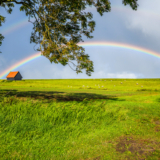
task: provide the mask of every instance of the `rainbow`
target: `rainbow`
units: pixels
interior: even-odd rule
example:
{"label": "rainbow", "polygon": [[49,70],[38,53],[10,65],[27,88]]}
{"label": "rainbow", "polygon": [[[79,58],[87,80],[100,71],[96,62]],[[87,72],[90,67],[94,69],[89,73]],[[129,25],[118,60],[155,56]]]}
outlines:
{"label": "rainbow", "polygon": [[[98,47],[102,46],[109,47],[114,47],[119,48],[126,49],[139,52],[152,56],[157,57],[155,58],[160,58],[160,54],[156,52],[143,48],[140,47],[127,44],[120,43],[110,42],[82,42],[77,45],[85,47],[86,46],[92,47],[96,47],[98,46]],[[6,75],[12,70],[14,70],[23,65],[37,58],[41,57],[41,53],[39,52],[37,53],[35,53],[35,54],[24,59],[19,62],[18,62],[12,66],[8,68],[1,73],[0,74],[0,78],[4,77]]]}
{"label": "rainbow", "polygon": [[11,66],[5,70],[1,73],[0,74],[0,78],[3,79],[1,78],[8,74],[11,70],[14,70],[23,65],[27,63],[40,57],[41,57],[41,52],[37,52],[39,53],[35,53],[35,54],[23,59],[24,60],[22,60]]}
{"label": "rainbow", "polygon": [[0,32],[4,35],[6,35],[11,32],[19,28],[27,25],[31,23],[28,22],[28,19],[23,19],[25,20],[22,20],[13,24],[9,25],[11,26],[5,27],[5,22],[3,25],[2,23],[2,29],[3,27],[5,28],[0,30]]}
{"label": "rainbow", "polygon": [[111,47],[115,47],[125,49],[129,49],[129,50],[141,52],[146,54],[149,55],[159,58],[160,58],[160,54],[156,52],[152,51],[151,50],[136,46],[127,44],[112,42],[84,42],[86,43],[81,42],[80,44],[79,42],[79,46],[85,46],[83,47],[88,46],[102,46]]}

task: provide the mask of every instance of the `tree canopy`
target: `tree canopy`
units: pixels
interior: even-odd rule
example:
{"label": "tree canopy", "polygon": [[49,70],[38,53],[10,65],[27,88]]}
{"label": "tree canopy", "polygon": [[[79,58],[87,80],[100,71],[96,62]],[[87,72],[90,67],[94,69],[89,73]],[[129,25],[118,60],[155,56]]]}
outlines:
{"label": "tree canopy", "polygon": [[[95,7],[98,13],[102,16],[106,12],[111,12],[111,4],[109,0],[0,0],[0,6],[5,8],[10,15],[15,4],[20,5],[20,11],[25,11],[26,16],[28,16],[28,21],[33,23],[33,30],[30,39],[30,43],[34,43],[38,46],[36,50],[41,52],[41,54],[48,58],[51,63],[60,63],[65,66],[67,63],[70,67],[71,62],[75,67],[76,73],[82,73],[83,68],[86,70],[86,74],[90,76],[92,71],[94,71],[93,66],[93,62],[89,59],[89,55],[85,53],[85,49],[77,44],[80,42],[83,42],[82,36],[86,36],[88,38],[94,38],[91,34],[94,30],[96,22],[92,20],[93,16],[92,12],[85,12],[86,7],[89,6]],[[137,2],[139,0],[122,0],[123,5],[129,5],[133,10],[137,10],[138,5]],[[0,26],[5,22],[5,18],[0,14]],[[4,38],[4,37],[1,33],[0,36],[0,46]],[[30,19],[32,18],[36,19],[32,22]],[[75,60],[77,64],[73,63]]]}

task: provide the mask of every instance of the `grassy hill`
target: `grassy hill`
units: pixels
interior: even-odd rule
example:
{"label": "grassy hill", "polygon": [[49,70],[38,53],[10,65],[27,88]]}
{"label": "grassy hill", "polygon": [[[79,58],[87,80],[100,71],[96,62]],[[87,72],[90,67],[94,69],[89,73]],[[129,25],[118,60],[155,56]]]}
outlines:
{"label": "grassy hill", "polygon": [[124,159],[133,160],[137,159],[140,160],[160,160],[160,79],[72,79],[59,80],[32,80],[12,81],[0,80],[0,159],[28,159],[77,160],[126,160]]}

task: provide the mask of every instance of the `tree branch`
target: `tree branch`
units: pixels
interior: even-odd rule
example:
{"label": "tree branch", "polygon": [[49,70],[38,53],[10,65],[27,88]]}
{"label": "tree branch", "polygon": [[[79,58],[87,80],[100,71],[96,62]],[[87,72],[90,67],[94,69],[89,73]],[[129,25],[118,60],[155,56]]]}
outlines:
{"label": "tree branch", "polygon": [[23,2],[17,2],[16,0],[10,1],[6,0],[2,0],[1,3],[8,2],[15,2],[17,4],[24,4],[22,5],[26,4],[29,5],[27,3]]}
{"label": "tree branch", "polygon": [[73,69],[69,64],[68,62],[69,67],[74,71],[77,71]]}

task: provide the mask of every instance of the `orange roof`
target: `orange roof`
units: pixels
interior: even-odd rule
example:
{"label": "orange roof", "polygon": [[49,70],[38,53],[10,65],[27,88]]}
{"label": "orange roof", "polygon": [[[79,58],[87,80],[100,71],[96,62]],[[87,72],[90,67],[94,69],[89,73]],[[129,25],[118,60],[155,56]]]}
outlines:
{"label": "orange roof", "polygon": [[18,71],[14,72],[10,72],[7,76],[6,78],[13,78],[17,75]]}

